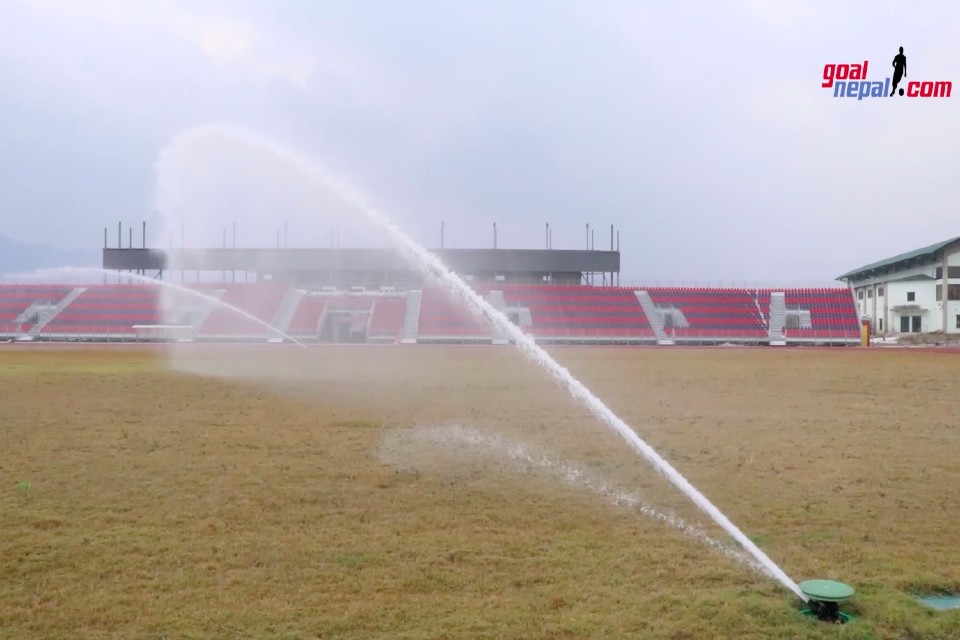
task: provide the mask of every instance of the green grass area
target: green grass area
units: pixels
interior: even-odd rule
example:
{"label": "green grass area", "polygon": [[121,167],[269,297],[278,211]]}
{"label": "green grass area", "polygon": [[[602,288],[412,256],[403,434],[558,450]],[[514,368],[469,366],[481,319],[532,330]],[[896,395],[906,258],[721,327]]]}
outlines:
{"label": "green grass area", "polygon": [[171,371],[158,349],[0,349],[0,638],[854,638],[960,638],[960,611],[932,611],[911,595],[960,590],[960,537],[953,517],[960,507],[960,443],[955,356],[861,351],[559,349],[556,356],[658,449],[795,579],[838,579],[858,589],[848,608],[857,618],[839,629],[801,616],[799,600],[784,588],[696,538],[539,467],[511,464],[501,450],[463,442],[431,445],[415,440],[397,450],[398,439],[425,426],[464,425],[507,447],[522,446],[595,475],[609,487],[641,496],[650,507],[674,514],[732,548],[732,542],[613,436],[509,348],[201,349],[189,369],[236,376],[228,379]]}
{"label": "green grass area", "polygon": [[62,348],[45,345],[39,345],[30,347],[13,349],[4,347],[0,348],[0,377],[21,377],[26,376],[87,374],[108,375],[137,374],[155,372],[166,367],[162,358],[158,358],[156,353],[139,351],[131,352],[125,347],[116,348],[115,352],[103,351],[103,347],[84,347]]}

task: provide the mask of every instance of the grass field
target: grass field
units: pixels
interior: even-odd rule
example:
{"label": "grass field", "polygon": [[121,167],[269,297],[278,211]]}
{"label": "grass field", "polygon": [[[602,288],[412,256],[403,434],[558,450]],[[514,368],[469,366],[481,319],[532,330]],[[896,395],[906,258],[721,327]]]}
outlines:
{"label": "grass field", "polygon": [[[872,350],[566,348],[552,352],[710,498],[794,579],[837,578],[857,587],[854,623],[837,628],[799,616],[799,601],[782,586],[700,538],[707,535],[732,550],[733,543],[612,435],[509,348],[376,347],[370,348],[186,347],[169,363],[160,349],[37,347],[0,349],[0,638],[960,638],[960,611],[933,612],[914,602],[910,593],[960,589],[960,428],[960,355]],[[704,532],[699,539],[654,516],[669,513]],[[613,504],[616,493],[638,497],[644,504]]]}

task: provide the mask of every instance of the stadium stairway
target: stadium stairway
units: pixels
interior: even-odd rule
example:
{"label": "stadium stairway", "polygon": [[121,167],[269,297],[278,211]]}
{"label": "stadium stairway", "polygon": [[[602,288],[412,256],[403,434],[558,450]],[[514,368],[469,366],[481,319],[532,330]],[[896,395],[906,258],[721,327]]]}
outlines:
{"label": "stadium stairway", "polygon": [[0,285],[0,334],[8,339],[12,338],[21,339],[27,337],[33,324],[41,314],[48,314],[74,287],[67,285],[42,285]]}
{"label": "stadium stairway", "polygon": [[35,338],[68,307],[87,290],[85,287],[75,287],[51,309],[45,312],[41,312],[37,322],[30,330],[28,335]]}
{"label": "stadium stairway", "polygon": [[33,327],[36,323],[41,322],[45,325],[56,315],[55,310],[57,306],[57,302],[43,301],[37,301],[30,304],[30,306],[17,316],[14,321],[16,325],[28,325],[27,335],[29,335],[29,329]]}
{"label": "stadium stairway", "polygon": [[697,287],[656,287],[647,289],[648,294],[664,319],[664,331],[674,343],[695,344],[725,343],[754,344],[768,343],[769,331],[758,306],[755,294],[745,289],[720,289]]}
{"label": "stadium stairway", "polygon": [[635,295],[654,333],[658,345],[672,345],[673,341],[668,338],[664,330],[664,323],[662,314],[655,304],[647,291],[641,290],[637,290]]}
{"label": "stadium stairway", "polygon": [[[287,333],[295,313],[306,292],[305,290],[290,287],[284,297],[279,308],[270,324],[283,333]],[[275,342],[279,342],[283,340],[278,337],[271,337],[268,341]]]}
{"label": "stadium stairway", "polygon": [[416,343],[418,335],[419,322],[422,304],[422,290],[415,290],[407,292],[407,301],[402,334],[401,343],[408,344]]}
{"label": "stadium stairway", "polygon": [[136,340],[138,335],[137,326],[156,324],[159,320],[159,302],[157,289],[148,285],[134,284],[104,284],[83,286],[77,296],[68,302],[67,297],[61,303],[62,308],[49,322],[37,328],[41,339],[92,340]]}
{"label": "stadium stairway", "polygon": [[[487,300],[497,311],[507,314],[507,306],[504,295],[503,290],[491,290],[488,295]],[[494,344],[509,344],[508,335],[497,327],[494,332],[494,336],[493,340]]]}
{"label": "stadium stairway", "polygon": [[[784,292],[770,292],[769,323],[768,333],[770,346],[785,346],[786,344],[784,329],[786,325],[786,313],[785,296]],[[758,307],[758,311],[762,314],[762,310]]]}

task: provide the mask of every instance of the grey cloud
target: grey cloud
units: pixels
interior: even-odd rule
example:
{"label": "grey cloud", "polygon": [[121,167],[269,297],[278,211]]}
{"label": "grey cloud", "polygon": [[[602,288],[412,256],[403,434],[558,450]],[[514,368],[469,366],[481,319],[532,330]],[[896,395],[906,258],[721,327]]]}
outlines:
{"label": "grey cloud", "polygon": [[[951,208],[958,192],[950,172],[957,159],[956,101],[850,101],[833,99],[819,85],[823,63],[870,60],[872,77],[885,78],[896,46],[906,46],[912,78],[959,79],[960,51],[955,46],[960,10],[948,4],[791,2],[682,3],[578,2],[406,3],[281,2],[145,4],[143,13],[104,17],[110,2],[91,2],[91,16],[19,8],[3,19],[19,21],[16,37],[0,46],[4,155],[0,189],[20,195],[0,207],[0,228],[25,241],[51,234],[60,246],[74,245],[116,217],[154,219],[150,181],[154,158],[165,140],[184,127],[218,120],[250,125],[323,158],[354,180],[420,240],[435,245],[440,220],[446,220],[448,241],[465,247],[488,244],[495,219],[508,246],[542,246],[544,222],[552,222],[556,246],[582,246],[585,222],[597,227],[597,245],[607,246],[610,222],[622,229],[625,277],[685,281],[825,280],[855,265],[956,234]],[[25,213],[59,221],[49,229],[27,224]]]}

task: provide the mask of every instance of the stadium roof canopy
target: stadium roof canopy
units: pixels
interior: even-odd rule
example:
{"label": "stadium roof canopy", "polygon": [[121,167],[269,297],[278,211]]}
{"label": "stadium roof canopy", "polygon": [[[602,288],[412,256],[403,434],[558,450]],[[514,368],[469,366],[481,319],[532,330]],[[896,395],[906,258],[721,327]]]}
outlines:
{"label": "stadium roof canopy", "polygon": [[[103,248],[102,253],[102,269],[127,271],[252,272],[267,279],[281,278],[306,283],[345,286],[364,286],[389,285],[412,286],[423,281],[423,275],[396,249],[380,248],[221,248],[193,249]],[[507,282],[544,282],[581,283],[585,275],[598,274],[620,274],[620,251],[551,249],[436,249],[431,251],[448,268],[461,275],[483,280],[501,280]]]}
{"label": "stadium roof canopy", "polygon": [[870,277],[881,272],[889,272],[915,266],[920,263],[927,262],[935,258],[940,251],[952,244],[960,241],[960,237],[955,237],[934,244],[904,253],[860,267],[837,277],[836,280],[857,280]]}

